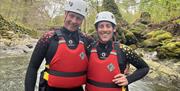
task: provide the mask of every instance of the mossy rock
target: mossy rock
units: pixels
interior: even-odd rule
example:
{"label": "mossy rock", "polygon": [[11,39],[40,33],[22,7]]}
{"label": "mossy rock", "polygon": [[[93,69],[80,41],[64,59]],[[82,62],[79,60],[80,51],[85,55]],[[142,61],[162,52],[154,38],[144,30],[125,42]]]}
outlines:
{"label": "mossy rock", "polygon": [[10,26],[11,26],[13,31],[16,33],[28,34],[29,35],[33,37],[37,37],[37,31],[36,31],[25,26],[21,24],[17,24],[13,22],[12,22]]}
{"label": "mossy rock", "polygon": [[175,53],[176,53],[180,54],[180,42],[172,42],[167,44],[162,46],[162,48],[164,48]]}
{"label": "mossy rock", "polygon": [[172,39],[173,38],[171,33],[167,32],[163,30],[155,30],[157,31],[153,31],[151,32],[146,34],[145,36],[147,39],[154,38],[161,42],[162,41],[168,39]]}
{"label": "mossy rock", "polygon": [[139,23],[137,23],[133,25],[130,30],[131,30],[131,32],[135,33],[139,33],[144,30],[146,29],[146,25]]}
{"label": "mossy rock", "polygon": [[166,32],[167,31],[161,30],[155,30],[153,31],[152,31],[146,34],[146,37],[149,38],[155,37]]}
{"label": "mossy rock", "polygon": [[126,40],[126,44],[129,45],[137,43],[138,41],[135,35],[130,31],[126,31],[125,36]]}
{"label": "mossy rock", "polygon": [[149,12],[142,12],[140,17],[139,22],[141,22],[143,24],[149,24],[151,21],[151,16]]}
{"label": "mossy rock", "polygon": [[132,28],[129,29],[129,31],[130,31],[139,39],[141,39],[143,35],[142,33],[146,28],[147,27],[143,24],[140,24],[136,26],[133,25]]}
{"label": "mossy rock", "polygon": [[180,58],[180,42],[170,42],[166,44],[165,44],[161,47],[158,49],[157,48],[158,55],[156,55],[160,58],[164,58],[171,57],[169,58],[175,57]]}
{"label": "mossy rock", "polygon": [[4,30],[10,31],[14,31],[14,33],[28,34],[29,35],[33,37],[37,37],[37,31],[34,30],[24,26],[25,25],[18,24],[14,22],[10,22],[6,20],[0,15],[0,32],[4,32]]}
{"label": "mossy rock", "polygon": [[160,45],[162,44],[158,41],[159,40],[155,38],[151,38],[146,40],[145,40],[141,43],[141,47],[150,48],[155,48]]}

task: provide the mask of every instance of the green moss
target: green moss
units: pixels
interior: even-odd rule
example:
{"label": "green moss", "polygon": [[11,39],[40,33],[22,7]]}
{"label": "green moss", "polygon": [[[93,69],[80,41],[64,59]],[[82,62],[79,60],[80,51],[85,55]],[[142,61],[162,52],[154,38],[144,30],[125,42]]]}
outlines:
{"label": "green moss", "polygon": [[161,41],[167,39],[171,39],[172,38],[172,34],[163,30],[155,30],[157,31],[153,31],[149,33],[147,33],[146,37],[148,38],[146,39],[153,38],[154,38],[158,40],[159,41]]}
{"label": "green moss", "polygon": [[147,38],[152,38],[153,36],[153,38],[157,36],[158,35],[165,33],[165,31],[163,30],[156,30],[154,31],[149,32],[151,33],[147,33]]}
{"label": "green moss", "polygon": [[158,49],[158,56],[163,57],[161,56],[165,57],[163,56],[170,57],[180,57],[180,48],[179,44],[180,46],[180,42],[170,42],[166,44],[165,44],[161,47]]}
{"label": "green moss", "polygon": [[[25,26],[21,24],[15,24],[18,25],[14,28],[20,31],[21,33],[30,35],[31,36],[35,38],[35,36],[36,38],[38,34],[37,31],[34,30]],[[16,32],[17,32],[17,31],[16,30]]]}
{"label": "green moss", "polygon": [[10,22],[6,20],[0,15],[0,31],[2,32],[6,32],[3,30],[9,31],[13,31],[14,33],[21,34],[27,34],[31,36],[32,37],[37,37],[37,31],[36,31],[25,26],[24,25],[13,22]]}
{"label": "green moss", "polygon": [[128,31],[130,31],[136,34],[140,34],[142,31],[146,29],[146,26],[143,24],[137,24],[139,25],[135,25]]}
{"label": "green moss", "polygon": [[125,36],[126,44],[129,45],[137,43],[138,41],[136,37],[132,32],[127,30],[125,34]]}
{"label": "green moss", "polygon": [[158,40],[154,38],[149,38],[151,39],[144,40],[141,45],[144,47],[154,48],[160,45],[159,41]]}
{"label": "green moss", "polygon": [[[176,52],[174,51],[176,49],[180,49],[180,45],[179,47],[180,43],[180,42],[170,42],[172,43],[167,43],[167,44],[162,46],[162,48],[168,49],[168,50]],[[180,51],[179,51],[176,53],[180,53]]]}
{"label": "green moss", "polygon": [[157,40],[162,41],[160,40],[171,39],[172,38],[172,34],[168,32],[166,32],[164,33],[159,35],[155,37]]}

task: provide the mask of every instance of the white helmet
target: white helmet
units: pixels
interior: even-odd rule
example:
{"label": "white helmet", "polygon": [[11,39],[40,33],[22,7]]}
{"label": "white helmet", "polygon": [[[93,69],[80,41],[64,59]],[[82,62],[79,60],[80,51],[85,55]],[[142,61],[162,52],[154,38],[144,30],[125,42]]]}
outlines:
{"label": "white helmet", "polygon": [[79,14],[85,17],[87,13],[87,3],[83,0],[69,0],[65,5],[65,9],[63,10],[67,11],[71,11]]}
{"label": "white helmet", "polygon": [[111,12],[107,11],[103,11],[103,12],[98,13],[96,17],[95,23],[93,24],[95,24],[101,21],[108,21],[116,25],[116,22],[115,17]]}

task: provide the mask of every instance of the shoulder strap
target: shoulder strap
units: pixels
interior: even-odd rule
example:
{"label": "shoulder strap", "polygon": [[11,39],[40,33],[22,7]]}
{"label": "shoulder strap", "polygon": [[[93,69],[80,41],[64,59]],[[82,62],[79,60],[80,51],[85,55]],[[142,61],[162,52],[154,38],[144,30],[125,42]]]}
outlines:
{"label": "shoulder strap", "polygon": [[121,73],[124,73],[124,71],[126,67],[126,60],[125,55],[122,50],[122,48],[120,48],[120,43],[121,42],[118,41],[114,42],[114,47],[117,53],[118,64],[119,64],[120,69]]}
{"label": "shoulder strap", "polygon": [[50,42],[46,55],[46,64],[49,64],[54,56],[56,52],[58,45],[59,37],[62,37],[63,35],[60,29],[55,29],[57,30],[53,30],[55,31],[53,36],[50,41]]}
{"label": "shoulder strap", "polygon": [[64,36],[63,35],[61,30],[59,29],[57,30],[55,30],[55,36],[60,37]]}
{"label": "shoulder strap", "polygon": [[97,41],[93,41],[91,44],[91,48],[96,48],[97,46],[98,41],[97,43]]}

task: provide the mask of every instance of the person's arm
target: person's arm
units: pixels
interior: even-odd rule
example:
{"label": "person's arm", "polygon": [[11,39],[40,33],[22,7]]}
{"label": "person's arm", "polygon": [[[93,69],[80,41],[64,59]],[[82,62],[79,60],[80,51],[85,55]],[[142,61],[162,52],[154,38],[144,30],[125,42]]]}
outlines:
{"label": "person's arm", "polygon": [[36,81],[37,75],[38,70],[46,54],[48,47],[50,41],[49,40],[52,35],[52,31],[49,32],[44,34],[43,37],[39,39],[38,43],[37,43],[35,48],[32,54],[28,68],[26,73],[25,82],[25,91],[34,91]]}
{"label": "person's arm", "polygon": [[136,53],[130,48],[126,46],[124,46],[123,50],[126,56],[127,61],[135,67],[136,67],[136,70],[131,74],[126,77],[128,81],[128,85],[129,84],[142,78],[149,72],[149,67],[145,61],[139,56],[136,54],[138,53]]}
{"label": "person's arm", "polygon": [[148,72],[149,71],[149,67],[142,58],[137,55],[134,51],[127,46],[123,45],[122,51],[125,53],[126,59],[128,62],[129,63],[136,67],[138,69],[134,72],[132,72],[134,73],[127,76],[127,77],[123,74],[119,74],[115,75],[113,80],[112,81],[116,84],[120,86],[125,86],[131,83],[140,79],[145,76]]}

